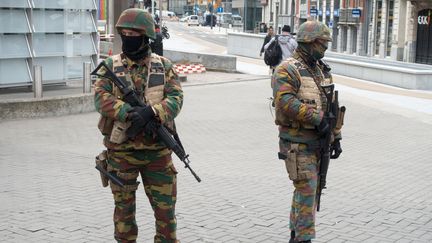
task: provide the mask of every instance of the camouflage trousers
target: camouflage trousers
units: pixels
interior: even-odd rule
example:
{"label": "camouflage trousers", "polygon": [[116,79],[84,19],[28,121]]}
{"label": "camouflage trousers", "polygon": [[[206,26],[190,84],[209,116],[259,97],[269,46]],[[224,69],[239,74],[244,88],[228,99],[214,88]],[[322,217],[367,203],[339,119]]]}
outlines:
{"label": "camouflage trousers", "polygon": [[136,200],[135,196],[138,185],[137,179],[140,173],[144,185],[144,189],[150,203],[154,212],[156,231],[154,238],[154,243],[168,243],[177,242],[176,235],[176,219],[175,214],[176,192],[176,176],[177,172],[172,162],[171,151],[167,149],[155,151],[149,150],[143,150],[130,152],[108,151],[108,171],[115,174],[126,182],[126,186],[122,189],[114,184],[110,183],[115,203],[114,218],[115,233],[114,234],[116,240],[121,243],[132,242],[136,242],[138,231],[137,223],[135,219],[136,207]]}
{"label": "camouflage trousers", "polygon": [[[297,144],[298,148],[296,153],[297,163],[296,169],[298,174],[296,179],[292,179],[295,188],[292,200],[290,216],[290,229],[295,232],[295,241],[306,241],[315,238],[315,223],[316,201],[316,194],[318,174],[318,167],[316,151],[308,148],[307,144]],[[280,145],[281,153],[288,153],[293,146],[291,143],[281,140]]]}

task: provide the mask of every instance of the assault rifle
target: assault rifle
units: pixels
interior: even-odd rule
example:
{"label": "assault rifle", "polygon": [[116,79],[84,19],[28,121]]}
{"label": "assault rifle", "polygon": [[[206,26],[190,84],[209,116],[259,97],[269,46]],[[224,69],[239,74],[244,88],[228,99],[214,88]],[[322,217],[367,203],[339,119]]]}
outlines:
{"label": "assault rifle", "polygon": [[[134,107],[144,107],[146,106],[136,93],[131,89],[120,79],[111,71],[104,61],[102,61],[91,74],[109,79],[118,87],[120,91],[123,95],[123,100],[127,103]],[[174,139],[171,134],[163,124],[158,124],[155,128],[157,136],[159,137],[168,148],[172,150],[185,165],[185,168],[188,168],[197,181],[201,183],[201,179],[198,176],[193,170],[190,166],[189,155],[185,151],[181,143],[177,134],[174,135]],[[97,73],[103,67],[106,72],[104,75]],[[149,122],[153,124],[160,123],[155,119]],[[134,131],[136,134],[141,131]]]}
{"label": "assault rifle", "polygon": [[329,85],[322,85],[321,87],[325,94],[327,102],[326,110],[323,119],[327,119],[329,125],[329,129],[327,133],[320,139],[320,159],[318,177],[318,181],[316,197],[317,203],[317,211],[321,210],[320,209],[320,201],[322,190],[326,188],[326,178],[330,160],[332,158],[331,149],[331,145],[333,134],[332,134],[335,128],[341,128],[345,111],[345,106],[339,107],[338,96],[338,91],[334,91],[334,83]]}

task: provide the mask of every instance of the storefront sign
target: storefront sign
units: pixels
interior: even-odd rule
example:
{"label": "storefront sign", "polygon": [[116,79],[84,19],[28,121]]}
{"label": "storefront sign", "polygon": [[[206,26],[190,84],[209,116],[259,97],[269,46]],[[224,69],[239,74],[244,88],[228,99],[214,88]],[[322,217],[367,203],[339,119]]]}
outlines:
{"label": "storefront sign", "polygon": [[431,16],[418,16],[418,24],[421,25],[429,25],[431,20]]}
{"label": "storefront sign", "polygon": [[361,10],[359,9],[352,9],[352,17],[355,18],[360,18],[361,14]]}
{"label": "storefront sign", "polygon": [[317,16],[318,12],[318,10],[316,9],[310,9],[310,16],[314,17]]}

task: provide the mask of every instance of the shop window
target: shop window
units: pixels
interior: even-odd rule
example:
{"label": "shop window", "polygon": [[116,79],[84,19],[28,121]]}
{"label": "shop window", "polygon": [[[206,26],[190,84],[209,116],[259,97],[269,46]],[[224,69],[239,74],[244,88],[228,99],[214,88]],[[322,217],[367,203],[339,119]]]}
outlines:
{"label": "shop window", "polygon": [[30,54],[28,46],[28,42],[25,34],[0,34],[0,58],[4,59],[7,58],[26,58],[30,57]]}
{"label": "shop window", "polygon": [[30,32],[25,10],[17,9],[0,9],[0,33],[28,33]]}

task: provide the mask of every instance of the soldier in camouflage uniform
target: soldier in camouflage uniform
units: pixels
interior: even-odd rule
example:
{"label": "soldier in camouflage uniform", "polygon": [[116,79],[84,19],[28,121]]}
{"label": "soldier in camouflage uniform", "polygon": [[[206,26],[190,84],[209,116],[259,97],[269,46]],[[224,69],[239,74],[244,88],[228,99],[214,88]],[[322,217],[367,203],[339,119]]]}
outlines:
{"label": "soldier in camouflage uniform", "polygon": [[[140,173],[144,185],[144,189],[154,212],[156,231],[153,241],[166,243],[177,242],[175,209],[176,197],[176,176],[177,172],[172,162],[171,151],[148,129],[131,138],[129,127],[146,127],[149,121],[156,119],[174,131],[173,121],[180,111],[183,101],[183,92],[176,73],[174,72],[172,63],[167,59],[152,53],[149,47],[149,38],[155,39],[155,31],[152,17],[149,13],[141,9],[127,9],[121,14],[116,25],[117,30],[122,40],[122,53],[108,58],[104,60],[117,76],[128,84],[143,100],[147,106],[138,108],[125,103],[119,90],[109,79],[98,78],[95,84],[95,106],[101,117],[99,124],[99,128],[104,136],[105,153],[107,158],[107,170],[125,182],[124,188],[110,182],[110,186],[113,194],[115,206],[114,214],[115,238],[118,242],[136,242],[138,229],[135,219],[136,208],[135,203],[135,196],[138,185],[137,179]],[[153,79],[149,77],[154,73],[165,78]],[[127,131],[119,136],[116,132]],[[98,74],[103,74],[105,69],[101,69]],[[115,130],[117,125],[123,129]]]}
{"label": "soldier in camouflage uniform", "polygon": [[[300,26],[297,35],[298,46],[292,57],[285,60],[277,66],[272,78],[272,83],[276,114],[276,124],[279,128],[280,157],[284,159],[287,171],[295,187],[292,202],[290,221],[291,236],[290,243],[299,242],[310,242],[315,236],[315,219],[317,180],[320,136],[329,130],[329,125],[323,117],[327,100],[319,85],[332,83],[332,78],[329,72],[329,68],[321,61],[328,46],[328,42],[332,40],[330,36],[330,31],[326,25],[316,21],[307,21]],[[337,158],[341,152],[340,143],[341,136],[339,131],[334,131],[335,138],[332,144],[332,149]]]}

